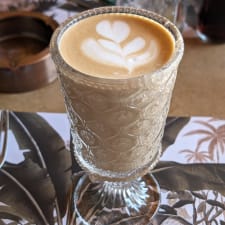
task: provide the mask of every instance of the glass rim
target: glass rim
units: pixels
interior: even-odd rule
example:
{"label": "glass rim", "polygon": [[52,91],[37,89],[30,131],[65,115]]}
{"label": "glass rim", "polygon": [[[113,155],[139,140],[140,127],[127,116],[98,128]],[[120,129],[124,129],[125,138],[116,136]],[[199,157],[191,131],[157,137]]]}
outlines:
{"label": "glass rim", "polygon": [[[104,7],[100,7],[87,10],[77,14],[65,20],[54,32],[51,39],[50,44],[50,50],[51,56],[53,60],[56,65],[60,65],[60,70],[62,69],[66,71],[70,74],[76,73],[76,76],[82,79],[87,79],[94,82],[101,83],[107,83],[114,84],[123,83],[129,81],[137,81],[145,77],[149,77],[167,70],[174,66],[178,65],[182,58],[184,50],[184,43],[182,35],[179,30],[170,20],[163,16],[152,11],[144,9],[124,6],[106,6]],[[78,70],[67,64],[61,55],[59,49],[58,44],[62,36],[66,30],[70,28],[73,24],[77,23],[82,20],[92,16],[103,14],[107,14],[110,13],[115,13],[132,14],[144,17],[162,25],[172,36],[174,40],[175,47],[173,55],[170,58],[162,67],[151,72],[136,76],[125,78],[111,78],[94,76],[83,72]]]}

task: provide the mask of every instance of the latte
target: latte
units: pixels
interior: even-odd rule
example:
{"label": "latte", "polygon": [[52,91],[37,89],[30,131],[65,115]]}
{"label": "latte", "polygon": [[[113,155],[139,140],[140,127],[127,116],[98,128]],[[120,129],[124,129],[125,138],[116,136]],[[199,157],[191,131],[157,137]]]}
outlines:
{"label": "latte", "polygon": [[119,14],[114,13],[110,14],[102,14],[83,19],[66,30],[61,39],[59,47],[62,56],[66,63],[77,70],[83,73],[94,76],[115,79],[123,79],[123,78],[139,76],[155,71],[164,65],[170,58],[174,51],[174,41],[172,35],[160,24],[150,19],[141,16],[130,14]]}
{"label": "latte", "polygon": [[[84,12],[64,23],[53,36],[51,43],[51,54],[57,68],[70,121],[74,147],[74,154],[77,161],[85,171],[89,172],[95,179],[104,180],[129,180],[143,175],[157,163],[161,152],[161,139],[163,134],[164,126],[176,77],[177,68],[183,54],[183,42],[180,33],[168,20],[148,11],[144,11],[150,18],[142,16],[143,10],[137,10],[135,15],[126,12],[126,8],[109,8],[113,13],[105,12],[105,7]],[[171,62],[164,66],[169,61]]]}

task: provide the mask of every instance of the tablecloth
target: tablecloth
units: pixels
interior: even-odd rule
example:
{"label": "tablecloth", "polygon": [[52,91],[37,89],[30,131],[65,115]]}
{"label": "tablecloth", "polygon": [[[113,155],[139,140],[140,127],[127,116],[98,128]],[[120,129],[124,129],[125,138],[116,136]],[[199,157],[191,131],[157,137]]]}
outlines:
{"label": "tablecloth", "polygon": [[[54,113],[39,113],[9,112],[9,127],[5,162],[0,171],[0,224],[67,224],[71,217],[71,194],[73,177],[81,170],[74,159],[71,149],[70,128],[66,114]],[[161,190],[161,202],[158,212],[152,221],[152,225],[159,225],[196,224],[202,225],[225,224],[225,120],[208,117],[168,117],[162,144],[163,152],[159,162],[152,172],[159,183]]]}

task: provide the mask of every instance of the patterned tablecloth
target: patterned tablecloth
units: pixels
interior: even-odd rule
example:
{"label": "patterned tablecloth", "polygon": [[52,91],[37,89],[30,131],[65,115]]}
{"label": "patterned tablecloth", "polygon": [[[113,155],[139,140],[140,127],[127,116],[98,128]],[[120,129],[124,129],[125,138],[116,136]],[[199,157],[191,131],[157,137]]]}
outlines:
{"label": "patterned tablecloth", "polygon": [[[6,160],[0,171],[0,224],[66,224],[72,217],[70,207],[70,194],[72,182],[71,177],[80,170],[70,153],[70,137],[68,120],[65,114],[33,113],[20,113],[10,112]],[[163,153],[160,161],[155,169],[154,174],[161,188],[161,202],[159,211],[152,221],[152,225],[176,225],[180,224],[187,225],[210,225],[225,225],[225,120],[205,117],[193,117],[191,118],[168,118],[163,141]]]}

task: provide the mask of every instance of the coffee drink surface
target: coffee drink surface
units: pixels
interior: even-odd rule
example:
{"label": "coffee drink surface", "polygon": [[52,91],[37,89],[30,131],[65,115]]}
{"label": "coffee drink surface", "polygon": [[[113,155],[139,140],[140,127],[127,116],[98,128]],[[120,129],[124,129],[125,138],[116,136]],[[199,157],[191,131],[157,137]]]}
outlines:
{"label": "coffee drink surface", "polygon": [[127,14],[118,14],[112,13],[93,16],[80,21],[67,29],[61,38],[59,48],[63,58],[70,66],[83,73],[94,76],[116,79],[120,79],[148,74],[162,67],[169,59],[173,53],[174,49],[174,41],[172,35],[161,25],[152,20],[137,15]]}

